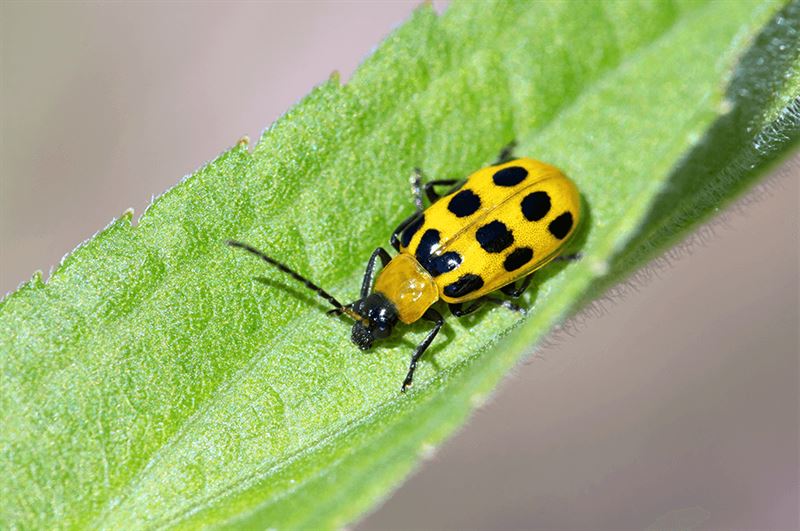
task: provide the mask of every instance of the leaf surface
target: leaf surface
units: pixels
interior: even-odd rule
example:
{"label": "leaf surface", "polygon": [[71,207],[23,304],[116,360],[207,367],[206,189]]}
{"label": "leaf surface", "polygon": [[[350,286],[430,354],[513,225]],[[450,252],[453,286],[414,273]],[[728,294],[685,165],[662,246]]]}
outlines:
{"label": "leaf surface", "polygon": [[[213,527],[335,528],[347,524],[386,495],[429,450],[453,432],[538,339],[579,305],[631,272],[742,191],[796,145],[799,134],[798,5],[770,1],[517,3],[457,2],[440,18],[426,6],[388,38],[344,86],[334,79],[321,86],[267,130],[252,152],[239,144],[154,201],[134,228],[128,213],[69,255],[44,284],[38,276],[0,303],[0,354],[2,361],[2,521],[6,527],[96,527],[100,528]],[[412,392],[398,394],[412,348],[428,330],[424,324],[414,325],[366,354],[349,343],[349,331],[339,320],[324,318],[322,305],[303,289],[255,259],[222,245],[228,237],[246,241],[282,259],[342,299],[355,298],[366,258],[413,209],[407,184],[412,168],[420,165],[431,179],[464,176],[488,162],[513,138],[520,153],[560,166],[580,187],[588,215],[571,249],[584,254],[580,263],[547,267],[522,302],[530,312],[525,320],[498,309],[461,320],[451,319],[419,368]]]}

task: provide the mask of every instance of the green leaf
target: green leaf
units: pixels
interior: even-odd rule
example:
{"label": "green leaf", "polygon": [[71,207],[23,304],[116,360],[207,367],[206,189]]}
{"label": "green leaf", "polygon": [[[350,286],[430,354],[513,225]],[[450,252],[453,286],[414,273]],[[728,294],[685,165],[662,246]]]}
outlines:
{"label": "green leaf", "polygon": [[[347,524],[386,495],[426,453],[459,426],[505,374],[559,320],[657,254],[741,192],[796,146],[800,132],[800,4],[765,1],[710,2],[524,3],[456,2],[441,18],[425,5],[374,52],[344,87],[334,79],[319,87],[268,130],[250,154],[245,144],[235,147],[154,201],[135,228],[128,213],[69,255],[44,284],[38,275],[0,303],[2,527],[80,527],[125,528],[227,526],[290,528],[333,528]],[[584,254],[580,263],[547,267],[523,302],[531,311],[525,320],[498,309],[450,322],[423,361],[411,393],[398,393],[411,350],[428,329],[415,324],[367,354],[356,350],[342,321],[326,318],[313,295],[255,259],[222,245],[228,237],[246,241],[278,256],[343,299],[355,297],[366,257],[412,209],[407,179],[415,165],[437,178],[464,176],[488,162],[513,138],[519,152],[560,166],[579,185],[589,214],[572,249]]]}

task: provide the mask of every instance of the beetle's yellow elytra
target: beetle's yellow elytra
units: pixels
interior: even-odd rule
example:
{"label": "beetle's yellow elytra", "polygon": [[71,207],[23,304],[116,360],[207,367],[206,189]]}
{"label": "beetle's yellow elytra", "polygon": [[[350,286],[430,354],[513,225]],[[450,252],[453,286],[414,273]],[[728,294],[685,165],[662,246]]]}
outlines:
{"label": "beetle's yellow elytra", "polygon": [[460,187],[437,201],[420,214],[419,220],[409,225],[401,236],[401,253],[413,255],[433,277],[439,289],[440,298],[449,303],[458,303],[476,299],[524,277],[545,265],[561,252],[580,221],[580,196],[574,183],[555,167],[529,158],[521,158],[502,164],[481,169],[468,177]]}

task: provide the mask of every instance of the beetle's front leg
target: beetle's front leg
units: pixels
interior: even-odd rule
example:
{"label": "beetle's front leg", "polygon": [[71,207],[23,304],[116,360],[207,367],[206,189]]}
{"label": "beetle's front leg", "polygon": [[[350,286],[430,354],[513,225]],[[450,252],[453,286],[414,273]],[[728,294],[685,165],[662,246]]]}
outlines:
{"label": "beetle's front leg", "polygon": [[368,262],[362,282],[362,285],[360,295],[362,299],[366,297],[370,294],[374,280],[377,267],[376,260],[380,259],[383,268],[391,261],[391,257],[386,250],[379,246],[372,254]]}
{"label": "beetle's front leg", "polygon": [[428,309],[423,316],[424,319],[435,323],[434,328],[430,331],[426,337],[418,346],[412,356],[407,375],[402,385],[401,392],[405,392],[413,383],[413,377],[416,367],[418,361],[424,353],[440,330],[444,322],[443,316],[433,309]]}

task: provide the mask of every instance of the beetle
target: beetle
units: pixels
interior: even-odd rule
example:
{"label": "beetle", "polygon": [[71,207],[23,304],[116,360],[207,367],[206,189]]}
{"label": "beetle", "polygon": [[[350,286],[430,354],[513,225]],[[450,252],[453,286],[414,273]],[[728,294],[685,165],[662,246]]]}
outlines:
{"label": "beetle", "polygon": [[[286,265],[246,243],[228,239],[227,244],[251,253],[302,283],[334,307],[328,315],[345,315],[354,320],[350,340],[362,350],[368,350],[376,340],[387,338],[398,323],[410,324],[422,319],[433,323],[433,327],[414,351],[401,391],[406,391],[412,384],[417,363],[443,326],[444,318],[433,306],[439,299],[448,304],[451,313],[458,317],[470,314],[487,302],[525,313],[517,305],[489,294],[497,290],[512,298],[518,298],[530,284],[532,273],[555,259],[576,259],[578,255],[558,257],[574,233],[581,217],[580,196],[576,185],[556,167],[530,158],[514,158],[511,154],[513,144],[504,149],[494,164],[479,170],[462,180],[453,179],[433,180],[423,184],[421,171],[416,169],[412,178],[415,212],[401,223],[391,235],[390,242],[397,254],[393,257],[380,246],[369,257],[358,300],[344,305],[326,291]],[[449,187],[444,196],[436,192],[439,187]],[[424,208],[423,192],[431,204]],[[378,274],[378,261],[383,269]]]}

